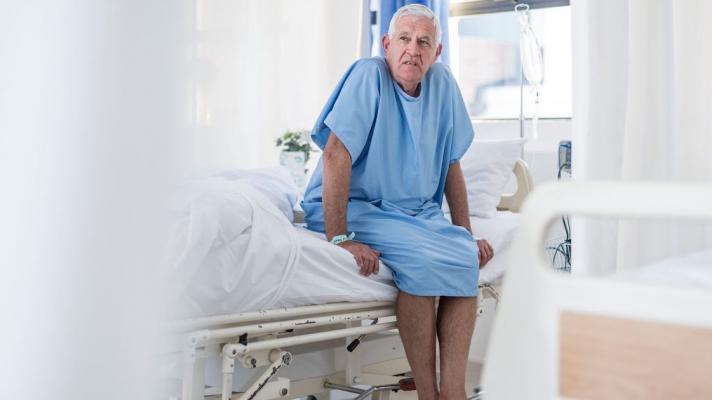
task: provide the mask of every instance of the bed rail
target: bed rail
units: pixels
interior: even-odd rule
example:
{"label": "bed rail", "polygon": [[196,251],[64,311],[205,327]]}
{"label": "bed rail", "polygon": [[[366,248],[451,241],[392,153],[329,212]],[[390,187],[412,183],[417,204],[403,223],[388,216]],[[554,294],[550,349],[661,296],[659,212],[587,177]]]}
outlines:
{"label": "bed rail", "polygon": [[[626,217],[640,219],[712,220],[712,186],[703,184],[619,182],[571,182],[548,184],[534,191],[524,204],[521,225],[513,243],[515,260],[505,281],[483,373],[483,387],[492,398],[584,398],[633,399],[692,398],[679,395],[686,390],[696,398],[711,398],[712,388],[706,369],[699,365],[711,365],[703,349],[712,347],[712,294],[708,291],[589,276],[563,274],[548,267],[543,245],[550,223],[562,215],[597,217]],[[664,336],[665,340],[657,344],[659,350],[669,350],[671,346],[684,346],[671,353],[678,358],[665,359],[653,357],[651,361],[637,366],[632,362],[641,357],[628,357],[638,344],[638,338],[628,344],[607,340],[612,338],[641,337],[642,327],[653,327],[660,332],[692,332],[705,338],[696,345],[682,337]],[[592,321],[600,326],[609,326],[613,320],[617,328],[636,327],[627,336],[622,333],[604,337],[597,343],[586,343],[587,354],[577,352],[574,364],[564,362],[569,350],[580,347],[567,345],[562,336],[572,337],[566,329],[576,328],[578,333],[591,331],[591,325],[584,328],[570,321]],[[601,348],[615,342],[620,355],[614,364],[603,359]],[[584,392],[570,392],[571,386],[564,383],[573,376],[583,383]],[[596,374],[582,375],[579,367],[586,363],[597,366]],[[664,379],[659,379],[658,365],[675,365]],[[697,366],[683,362],[689,355],[697,360]],[[563,371],[561,365],[575,366],[580,371]],[[641,378],[637,381],[623,377],[632,375]],[[678,386],[678,382],[686,382],[687,390]],[[638,352],[636,356],[652,353]]]}
{"label": "bed rail", "polygon": [[271,321],[280,319],[298,317],[307,315],[330,314],[347,311],[364,310],[393,306],[394,302],[384,301],[368,302],[337,303],[296,307],[284,307],[276,309],[210,316],[185,319],[171,322],[165,326],[166,330],[174,332],[185,332],[208,327],[213,327],[221,325],[234,324],[259,321],[260,322]]}
{"label": "bed rail", "polygon": [[[205,359],[218,356],[223,358],[223,371],[222,386],[218,392],[224,400],[232,398],[232,379],[237,361],[251,369],[280,361],[281,357],[269,358],[272,353],[282,354],[283,349],[328,342],[338,339],[346,339],[344,347],[356,337],[396,330],[394,302],[364,302],[360,303],[340,303],[268,310],[189,319],[176,322],[166,327],[172,334],[183,338],[183,368],[182,399],[201,400],[216,388],[205,390],[203,386]],[[289,386],[290,380],[281,378],[269,381],[273,374],[266,373],[248,390],[250,398],[272,398],[276,392],[281,399],[315,392],[294,392]],[[358,368],[352,367],[351,375],[358,373]],[[362,324],[368,320],[374,320],[373,324]],[[354,358],[349,364],[358,362]],[[273,365],[269,369],[280,367]],[[347,357],[354,356],[349,352]]]}

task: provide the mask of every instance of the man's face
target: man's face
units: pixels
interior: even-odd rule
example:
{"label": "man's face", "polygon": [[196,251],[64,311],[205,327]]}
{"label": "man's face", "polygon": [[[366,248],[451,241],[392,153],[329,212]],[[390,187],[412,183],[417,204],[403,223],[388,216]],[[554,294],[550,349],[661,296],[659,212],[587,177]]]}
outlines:
{"label": "man's face", "polygon": [[436,61],[441,51],[441,45],[436,43],[436,30],[432,21],[425,17],[408,15],[400,18],[396,22],[393,36],[384,35],[382,41],[385,57],[391,73],[395,80],[407,91],[416,87],[432,64]]}

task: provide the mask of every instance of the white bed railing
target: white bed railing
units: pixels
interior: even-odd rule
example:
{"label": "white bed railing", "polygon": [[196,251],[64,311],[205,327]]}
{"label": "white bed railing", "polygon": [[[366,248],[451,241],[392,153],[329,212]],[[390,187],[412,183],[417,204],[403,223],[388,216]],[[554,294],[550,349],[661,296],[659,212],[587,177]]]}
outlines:
{"label": "white bed railing", "polygon": [[[367,302],[363,303],[341,303],[270,310],[192,319],[174,323],[169,328],[177,335],[184,337],[183,362],[182,399],[202,400],[206,394],[220,394],[223,400],[234,398],[246,399],[289,398],[321,392],[325,388],[312,386],[304,393],[293,393],[290,389],[290,381],[286,379],[269,380],[282,365],[289,364],[292,355],[283,349],[317,343],[324,343],[337,339],[344,339],[344,349],[348,341],[365,335],[396,330],[394,304],[390,302]],[[236,361],[248,368],[269,366],[264,374],[257,379],[244,393],[233,395],[232,388]],[[204,362],[207,357],[222,356],[222,384],[220,390],[204,388]],[[347,354],[347,375],[342,382],[353,383],[359,370],[356,359],[352,360],[351,352]],[[378,323],[363,325],[368,320],[378,321]],[[189,328],[200,328],[193,331],[184,332]]]}
{"label": "white bed railing", "polygon": [[191,318],[171,322],[166,327],[169,331],[183,332],[198,329],[205,327],[216,326],[227,324],[242,323],[253,321],[266,321],[278,319],[308,315],[325,314],[355,310],[360,310],[391,306],[393,302],[380,301],[380,302],[340,303],[294,307],[284,307],[276,309],[230,314],[224,314],[212,316]]}
{"label": "white bed railing", "polygon": [[551,222],[562,215],[595,217],[669,218],[679,220],[712,220],[712,185],[673,183],[661,184],[625,182],[569,182],[546,185],[534,191],[524,204],[520,229],[514,240],[514,261],[505,280],[483,373],[483,388],[490,397],[498,399],[543,398],[552,399],[561,398],[559,383],[560,372],[560,320],[562,313],[573,312],[639,321],[651,321],[688,327],[712,328],[712,292],[672,287],[661,287],[643,283],[564,274],[554,271],[550,268],[544,254],[544,241]]}

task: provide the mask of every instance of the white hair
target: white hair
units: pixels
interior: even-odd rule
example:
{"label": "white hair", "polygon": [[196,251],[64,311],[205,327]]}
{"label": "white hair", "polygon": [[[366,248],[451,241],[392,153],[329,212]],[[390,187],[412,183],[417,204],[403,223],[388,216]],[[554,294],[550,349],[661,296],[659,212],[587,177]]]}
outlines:
{"label": "white hair", "polygon": [[390,21],[388,33],[389,38],[393,36],[398,19],[405,16],[415,16],[427,18],[431,20],[435,27],[437,44],[441,43],[442,36],[440,24],[438,19],[431,9],[420,4],[408,4],[398,9],[392,17]]}

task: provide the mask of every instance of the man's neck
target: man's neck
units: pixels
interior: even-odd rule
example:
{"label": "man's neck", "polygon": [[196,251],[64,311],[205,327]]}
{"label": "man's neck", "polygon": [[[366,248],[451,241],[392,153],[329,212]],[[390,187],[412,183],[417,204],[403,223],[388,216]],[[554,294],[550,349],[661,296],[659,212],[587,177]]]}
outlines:
{"label": "man's neck", "polygon": [[400,83],[400,82],[396,82],[407,95],[414,97],[418,97],[420,92],[420,83],[418,83],[412,86],[406,86]]}

